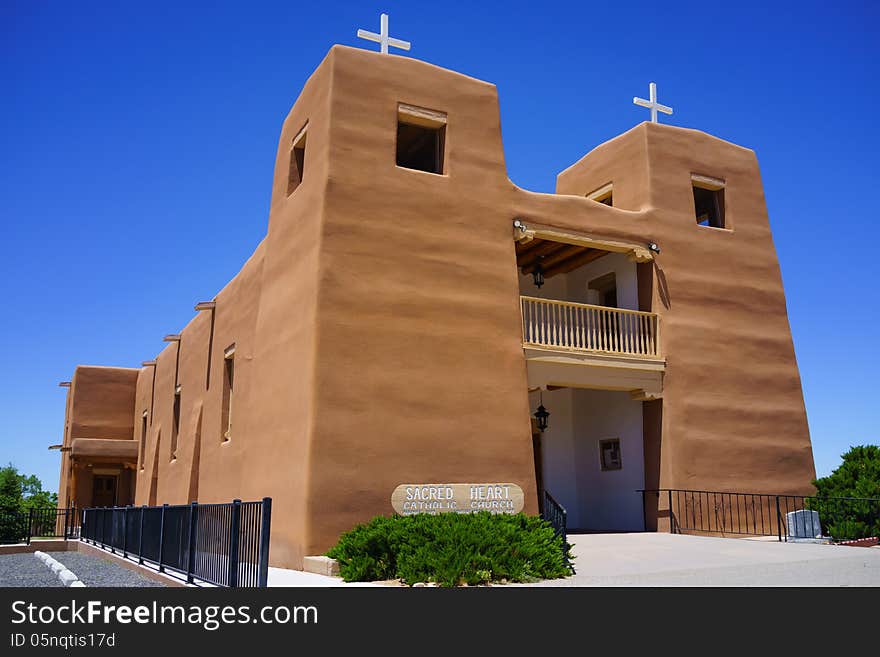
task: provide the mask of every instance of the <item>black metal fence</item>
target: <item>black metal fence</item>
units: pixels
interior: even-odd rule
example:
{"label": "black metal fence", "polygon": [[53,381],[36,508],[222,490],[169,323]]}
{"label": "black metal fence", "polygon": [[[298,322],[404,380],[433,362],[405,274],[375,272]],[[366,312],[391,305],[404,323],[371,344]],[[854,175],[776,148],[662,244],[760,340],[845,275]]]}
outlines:
{"label": "black metal fence", "polygon": [[243,502],[239,500],[223,504],[202,504],[125,507],[92,508],[84,510],[81,535],[82,539],[143,563],[147,561],[156,564],[160,572],[170,570],[185,575],[188,584],[197,580],[224,587],[267,587],[269,543],[271,520],[271,497],[258,502]]}
{"label": "black metal fence", "polygon": [[0,510],[0,544],[30,543],[32,539],[72,539],[78,537],[80,528],[79,515],[75,508],[56,508],[36,508],[25,511],[16,511]]}
{"label": "black metal fence", "polygon": [[705,533],[725,535],[776,536],[779,540],[824,538],[838,541],[880,536],[880,498],[823,497],[672,489],[641,490],[647,529],[649,516],[654,510],[668,518],[670,533]]}

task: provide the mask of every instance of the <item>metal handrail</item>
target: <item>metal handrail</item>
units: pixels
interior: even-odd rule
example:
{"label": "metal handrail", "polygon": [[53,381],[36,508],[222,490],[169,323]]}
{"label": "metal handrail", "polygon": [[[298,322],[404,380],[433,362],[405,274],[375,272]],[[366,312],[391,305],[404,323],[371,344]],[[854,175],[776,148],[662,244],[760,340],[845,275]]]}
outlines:
{"label": "metal handrail", "polygon": [[[648,494],[656,494],[658,519],[662,510],[661,499],[665,498],[670,533],[704,533],[722,535],[774,536],[780,541],[807,538],[817,538],[815,529],[820,529],[823,540],[844,540],[863,536],[848,536],[853,530],[850,526],[855,518],[861,525],[860,531],[868,530],[880,534],[880,498],[867,498],[793,495],[789,494],[753,493],[660,488],[638,490],[642,495],[646,530],[648,523]],[[819,526],[814,525],[814,517],[803,512],[815,512],[819,517]]]}

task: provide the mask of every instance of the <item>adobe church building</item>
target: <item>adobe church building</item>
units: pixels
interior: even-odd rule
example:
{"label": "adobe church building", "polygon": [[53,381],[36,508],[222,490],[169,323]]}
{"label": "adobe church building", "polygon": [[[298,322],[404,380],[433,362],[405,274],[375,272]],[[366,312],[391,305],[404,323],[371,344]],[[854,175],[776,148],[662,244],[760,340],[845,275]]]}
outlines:
{"label": "adobe church building", "polygon": [[[506,173],[496,86],[414,59],[335,45],[308,81],[281,128],[267,234],[236,276],[213,299],[199,303],[191,322],[166,338],[166,348],[140,368],[78,366],[69,384],[59,492],[60,505],[93,506],[273,499],[271,563],[298,569],[304,556],[326,552],[342,532],[376,515],[391,515],[391,491],[404,482],[511,482],[523,489],[526,513],[536,514],[545,489],[568,510],[568,528],[595,531],[666,529],[669,515],[662,498],[644,515],[640,488],[810,494],[815,474],[801,385],[755,152],[698,131],[646,122],[599,146],[558,175],[555,195],[518,189]],[[542,433],[534,417],[540,405],[550,413]]]}

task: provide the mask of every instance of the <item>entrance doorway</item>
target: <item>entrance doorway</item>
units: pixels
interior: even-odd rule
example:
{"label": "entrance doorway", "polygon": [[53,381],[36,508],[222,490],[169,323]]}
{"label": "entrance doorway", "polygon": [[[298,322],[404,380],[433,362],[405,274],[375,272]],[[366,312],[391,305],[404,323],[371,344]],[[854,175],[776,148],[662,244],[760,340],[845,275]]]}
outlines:
{"label": "entrance doorway", "polygon": [[105,475],[94,475],[93,481],[92,505],[95,507],[108,507],[116,505],[117,489],[117,477]]}
{"label": "entrance doorway", "polygon": [[[532,437],[535,448],[535,466],[540,498],[543,490],[547,491],[567,510],[568,526],[572,532],[601,532],[642,531],[645,527],[641,492],[645,484],[643,402],[632,399],[630,392],[571,388],[554,388],[543,392],[543,404],[550,413],[547,430]],[[540,400],[536,391],[530,394],[531,409],[536,408]]]}

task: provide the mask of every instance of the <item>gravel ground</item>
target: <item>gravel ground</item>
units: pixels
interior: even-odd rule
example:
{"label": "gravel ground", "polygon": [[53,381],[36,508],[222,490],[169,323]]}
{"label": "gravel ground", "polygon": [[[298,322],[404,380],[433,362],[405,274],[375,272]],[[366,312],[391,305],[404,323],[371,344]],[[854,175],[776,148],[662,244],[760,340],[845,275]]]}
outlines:
{"label": "gravel ground", "polygon": [[5,587],[62,587],[61,583],[57,576],[41,561],[31,553],[20,553],[22,554],[0,555],[0,586]]}
{"label": "gravel ground", "polygon": [[[119,565],[111,560],[77,552],[48,552],[49,555],[66,566],[70,570],[88,587],[102,586],[111,587],[161,587],[165,585]],[[38,561],[32,555],[28,555],[35,561]]]}

